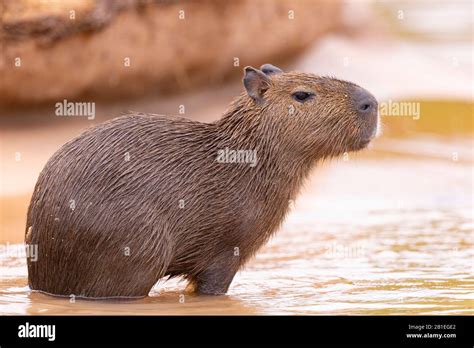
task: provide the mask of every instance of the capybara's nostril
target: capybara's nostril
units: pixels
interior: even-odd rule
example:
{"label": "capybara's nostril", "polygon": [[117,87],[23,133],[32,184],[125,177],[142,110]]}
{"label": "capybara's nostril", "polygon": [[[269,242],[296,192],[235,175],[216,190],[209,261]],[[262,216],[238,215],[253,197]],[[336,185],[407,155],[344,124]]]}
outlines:
{"label": "capybara's nostril", "polygon": [[355,107],[358,113],[363,117],[377,111],[377,102],[375,98],[368,92],[362,88],[356,87],[354,93],[353,91],[353,96]]}
{"label": "capybara's nostril", "polygon": [[359,111],[366,112],[364,111],[368,111],[373,107],[372,103],[368,102],[364,102],[366,103],[362,103],[359,107]]}

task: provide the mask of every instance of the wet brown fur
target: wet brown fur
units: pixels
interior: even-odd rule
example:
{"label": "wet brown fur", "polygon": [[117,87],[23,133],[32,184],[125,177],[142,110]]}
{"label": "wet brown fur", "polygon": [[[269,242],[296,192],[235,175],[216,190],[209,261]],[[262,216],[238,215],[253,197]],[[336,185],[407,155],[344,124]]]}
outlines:
{"label": "wet brown fur", "polygon": [[[373,125],[361,119],[355,112],[351,94],[356,86],[351,83],[299,72],[272,74],[259,104],[246,93],[236,98],[222,118],[214,123],[202,123],[175,117],[145,114],[132,114],[114,119],[90,129],[67,143],[52,156],[39,176],[28,211],[26,230],[31,226],[25,243],[38,245],[39,256],[36,262],[28,259],[29,286],[33,289],[59,295],[72,295],[91,298],[146,296],[155,283],[163,277],[185,276],[200,294],[222,294],[226,292],[235,274],[280,226],[287,212],[289,200],[294,199],[311,168],[320,160],[363,148],[367,145],[368,131]],[[245,163],[220,163],[216,161],[217,151],[225,148],[257,150],[257,163],[254,168]],[[315,98],[300,104],[290,94],[300,89],[314,91]],[[76,205],[73,210],[70,204],[72,199]],[[127,151],[131,159],[125,161]]]}

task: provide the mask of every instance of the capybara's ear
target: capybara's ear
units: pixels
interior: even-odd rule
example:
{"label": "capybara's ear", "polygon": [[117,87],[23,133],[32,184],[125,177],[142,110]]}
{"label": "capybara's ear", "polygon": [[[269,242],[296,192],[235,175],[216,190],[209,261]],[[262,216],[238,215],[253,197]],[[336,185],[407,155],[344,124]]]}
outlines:
{"label": "capybara's ear", "polygon": [[260,70],[267,75],[269,75],[283,73],[283,71],[279,68],[271,64],[265,64],[260,67]]}
{"label": "capybara's ear", "polygon": [[266,90],[270,87],[271,81],[268,76],[261,71],[250,66],[244,68],[245,75],[243,79],[243,83],[249,96],[256,102],[259,103],[263,103],[263,95]]}

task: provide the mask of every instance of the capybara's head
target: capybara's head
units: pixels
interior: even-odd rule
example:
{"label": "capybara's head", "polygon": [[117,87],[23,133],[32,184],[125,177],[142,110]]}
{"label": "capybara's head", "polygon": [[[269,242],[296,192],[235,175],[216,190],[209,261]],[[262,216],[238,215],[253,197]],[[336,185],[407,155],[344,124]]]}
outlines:
{"label": "capybara's head", "polygon": [[297,72],[285,72],[269,64],[265,64],[259,70],[252,67],[246,67],[243,81],[247,92],[248,103],[254,108],[260,109],[259,115],[268,119],[265,123],[278,127],[284,141],[286,133],[291,141],[295,151],[303,151],[309,156],[321,158],[339,155],[347,151],[356,151],[365,148],[377,133],[378,123],[378,107],[376,99],[366,90],[352,83],[328,77],[323,77],[312,74]]}

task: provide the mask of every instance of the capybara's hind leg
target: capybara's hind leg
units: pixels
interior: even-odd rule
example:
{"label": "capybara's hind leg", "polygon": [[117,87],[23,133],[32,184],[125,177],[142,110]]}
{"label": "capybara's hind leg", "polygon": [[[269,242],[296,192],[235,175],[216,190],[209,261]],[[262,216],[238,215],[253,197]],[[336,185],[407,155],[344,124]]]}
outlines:
{"label": "capybara's hind leg", "polygon": [[115,275],[104,273],[104,275],[95,279],[85,290],[75,295],[90,298],[135,298],[146,297],[157,282],[160,276],[145,270],[135,270],[124,273],[119,273]]}
{"label": "capybara's hind leg", "polygon": [[[151,233],[157,236],[153,244],[148,244],[142,243],[149,249],[130,248],[129,253],[122,256],[122,260],[118,264],[113,262],[105,272],[100,272],[104,274],[103,280],[107,287],[106,293],[115,294],[121,297],[143,297],[148,296],[153,287],[161,278],[165,276],[172,258],[172,244],[169,239],[169,234],[163,226],[157,225]],[[95,288],[101,288],[100,282],[97,282]],[[114,259],[119,259],[116,255]]]}

